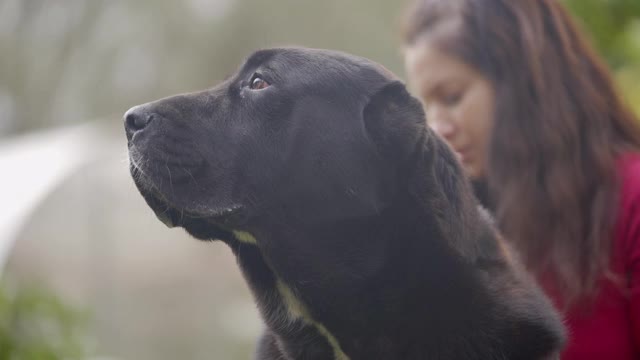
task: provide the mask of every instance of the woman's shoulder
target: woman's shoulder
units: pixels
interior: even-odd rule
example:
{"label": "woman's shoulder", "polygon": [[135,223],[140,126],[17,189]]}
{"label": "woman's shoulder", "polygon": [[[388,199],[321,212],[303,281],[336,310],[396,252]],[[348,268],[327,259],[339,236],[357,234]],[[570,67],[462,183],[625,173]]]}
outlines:
{"label": "woman's shoulder", "polygon": [[618,160],[618,169],[621,182],[623,199],[636,198],[636,199],[640,198],[640,151],[638,152],[629,152],[622,155]]}
{"label": "woman's shoulder", "polygon": [[640,156],[640,152],[633,152],[622,155],[618,160],[618,172],[620,181],[619,196],[619,205],[616,217],[615,236],[617,246],[621,252],[620,257],[625,258],[630,262],[629,257],[636,258],[640,257]]}

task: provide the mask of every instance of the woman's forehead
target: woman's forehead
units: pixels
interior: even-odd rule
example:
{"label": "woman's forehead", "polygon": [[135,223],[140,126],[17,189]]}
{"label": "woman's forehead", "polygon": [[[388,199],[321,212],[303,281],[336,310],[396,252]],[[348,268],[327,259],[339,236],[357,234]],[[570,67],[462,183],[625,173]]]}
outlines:
{"label": "woman's forehead", "polygon": [[409,82],[415,87],[419,87],[420,92],[429,91],[423,87],[437,86],[443,83],[468,80],[480,75],[470,66],[453,56],[449,55],[432,45],[423,42],[414,46],[410,47],[405,50],[405,63],[409,78]]}

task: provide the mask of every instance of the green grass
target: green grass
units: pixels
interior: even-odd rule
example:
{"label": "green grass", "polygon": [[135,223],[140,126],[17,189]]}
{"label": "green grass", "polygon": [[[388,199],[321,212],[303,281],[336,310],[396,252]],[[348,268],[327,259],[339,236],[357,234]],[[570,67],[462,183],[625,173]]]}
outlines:
{"label": "green grass", "polygon": [[83,332],[86,321],[86,315],[61,302],[56,296],[44,290],[33,288],[29,290],[9,291],[6,286],[0,286],[0,360],[68,360],[83,359],[86,355]]}

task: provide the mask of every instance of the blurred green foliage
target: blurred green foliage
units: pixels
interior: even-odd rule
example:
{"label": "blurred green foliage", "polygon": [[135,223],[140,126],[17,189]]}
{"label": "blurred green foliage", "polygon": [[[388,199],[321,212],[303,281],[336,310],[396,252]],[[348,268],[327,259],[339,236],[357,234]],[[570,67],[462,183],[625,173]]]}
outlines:
{"label": "blurred green foliage", "polygon": [[582,24],[583,28],[588,31],[595,46],[605,58],[613,70],[619,85],[631,107],[635,109],[636,113],[640,114],[640,0],[565,0],[566,4]]}
{"label": "blurred green foliage", "polygon": [[83,359],[85,355],[83,335],[85,316],[63,303],[55,296],[41,289],[22,290],[18,292],[11,292],[4,287],[0,286],[0,360],[66,360]]}

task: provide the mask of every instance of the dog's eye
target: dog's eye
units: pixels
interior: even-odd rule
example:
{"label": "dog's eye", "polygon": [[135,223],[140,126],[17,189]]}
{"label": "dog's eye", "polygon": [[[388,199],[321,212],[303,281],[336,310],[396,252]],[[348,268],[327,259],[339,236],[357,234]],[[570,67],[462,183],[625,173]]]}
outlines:
{"label": "dog's eye", "polygon": [[260,74],[254,74],[250,82],[250,89],[255,90],[260,90],[268,87],[269,83],[262,78]]}

